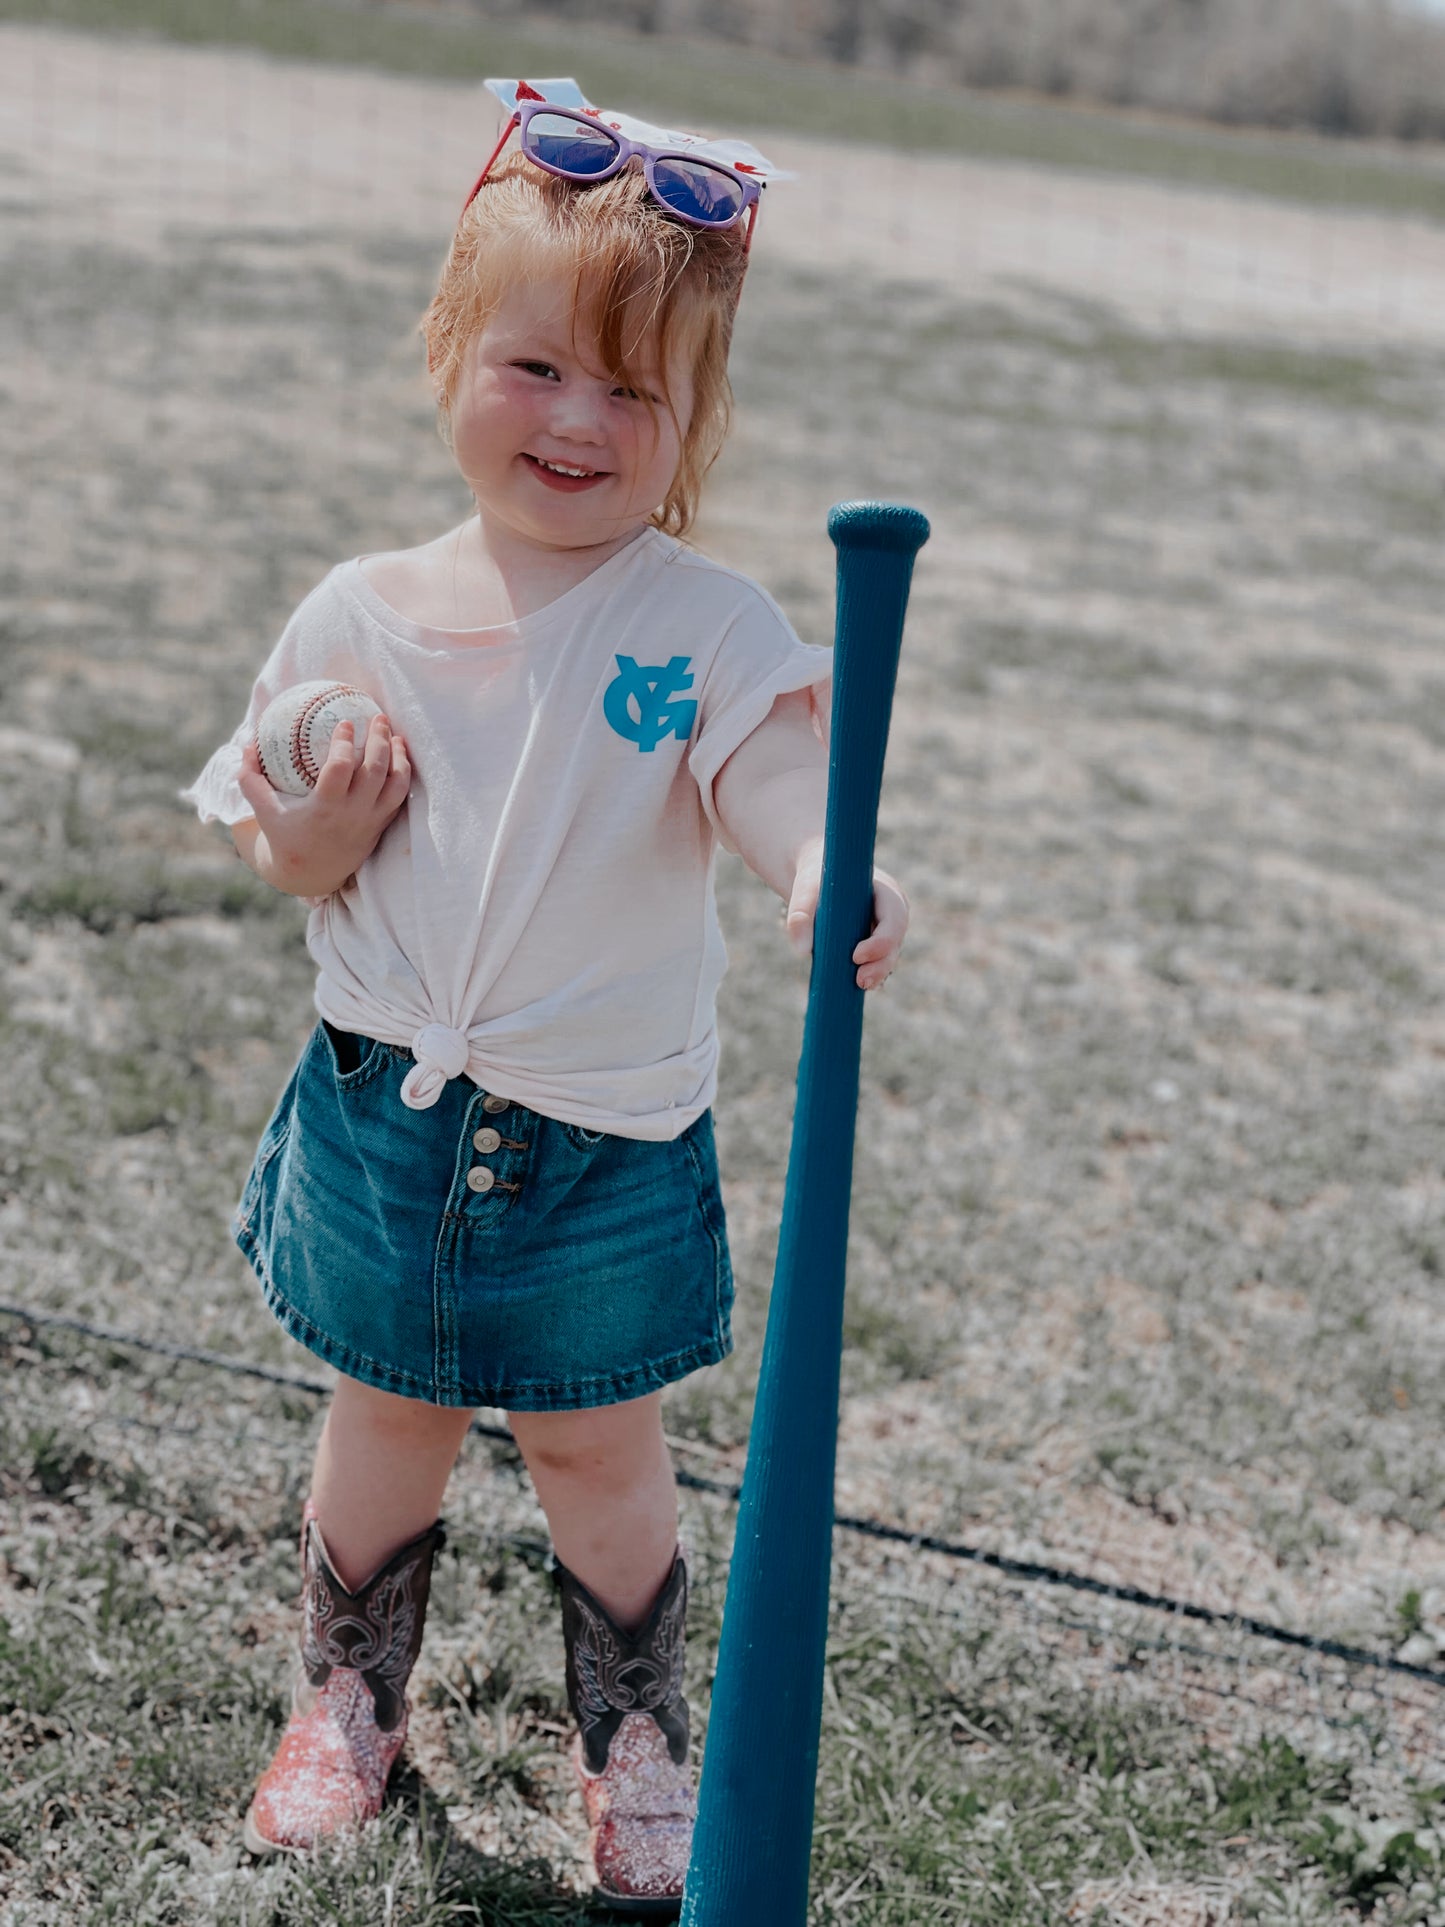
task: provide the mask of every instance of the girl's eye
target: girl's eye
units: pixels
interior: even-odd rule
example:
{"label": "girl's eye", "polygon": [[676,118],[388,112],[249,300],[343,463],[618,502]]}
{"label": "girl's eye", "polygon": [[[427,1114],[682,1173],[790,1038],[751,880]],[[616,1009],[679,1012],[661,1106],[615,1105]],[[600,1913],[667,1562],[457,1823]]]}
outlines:
{"label": "girl's eye", "polygon": [[640,391],[633,388],[619,387],[613,391],[614,395],[630,401],[637,401],[645,399],[657,407],[663,405],[661,396],[650,391]]}
{"label": "girl's eye", "polygon": [[521,361],[514,364],[526,372],[546,378],[559,379],[554,368],[549,364],[539,361]]}

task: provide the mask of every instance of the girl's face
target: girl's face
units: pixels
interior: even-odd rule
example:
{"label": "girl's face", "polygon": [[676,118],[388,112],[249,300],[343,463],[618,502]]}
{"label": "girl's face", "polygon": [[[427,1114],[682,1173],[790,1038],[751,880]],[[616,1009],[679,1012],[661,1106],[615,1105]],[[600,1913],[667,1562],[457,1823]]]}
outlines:
{"label": "girl's face", "polygon": [[684,364],[661,369],[645,350],[632,356],[654,405],[651,411],[643,394],[615,385],[602,367],[593,343],[574,333],[572,286],[542,280],[512,289],[468,349],[449,411],[453,452],[485,523],[541,549],[570,549],[620,542],[639,530],[667,495],[678,468],[693,405],[692,373]]}

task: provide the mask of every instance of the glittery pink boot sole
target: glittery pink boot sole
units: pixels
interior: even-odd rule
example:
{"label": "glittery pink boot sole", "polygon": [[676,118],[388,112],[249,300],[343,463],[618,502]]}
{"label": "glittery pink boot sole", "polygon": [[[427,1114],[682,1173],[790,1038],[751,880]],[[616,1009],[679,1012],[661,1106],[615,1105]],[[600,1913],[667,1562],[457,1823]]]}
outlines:
{"label": "glittery pink boot sole", "polygon": [[612,1739],[606,1768],[594,1775],[584,1763],[580,1736],[573,1744],[571,1757],[587,1812],[590,1850],[597,1884],[596,1899],[633,1912],[676,1916],[689,1862],[697,1800],[688,1768],[673,1763],[665,1737],[649,1714],[628,1713]]}
{"label": "glittery pink boot sole", "polygon": [[407,1734],[406,1710],[394,1730],[384,1733],[377,1727],[372,1694],[359,1672],[337,1667],[319,1689],[298,1684],[290,1720],[275,1756],[259,1782],[244,1824],[244,1843],[252,1854],[308,1851],[322,1839],[375,1818],[380,1811],[387,1781]]}

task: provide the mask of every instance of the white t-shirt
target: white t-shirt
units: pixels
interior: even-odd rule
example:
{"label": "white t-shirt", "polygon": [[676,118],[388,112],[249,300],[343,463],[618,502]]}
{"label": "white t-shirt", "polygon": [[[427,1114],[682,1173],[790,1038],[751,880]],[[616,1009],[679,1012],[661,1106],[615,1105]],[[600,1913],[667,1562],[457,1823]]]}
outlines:
{"label": "white t-shirt", "polygon": [[458,1073],[555,1119],[628,1137],[667,1141],[684,1131],[715,1099],[718,1050],[714,997],[728,964],[712,890],[718,841],[733,850],[715,809],[712,782],[729,755],[766,718],[778,694],[809,687],[819,736],[827,742],[832,650],[802,644],[775,603],[751,581],[650,527],[558,599],[522,620],[482,630],[443,632],[404,619],[375,593],[356,558],[333,569],[294,614],[256,681],[245,718],[182,796],[206,822],[233,824],[253,814],[237,783],[242,751],[267,703],[288,686],[316,679],[347,681],[372,695],[406,739],[415,775],[408,800],[348,886],[312,904],[305,941],[319,968],[314,1005],[333,1025],[411,1049],[418,1060],[401,1085],[401,1101],[424,1109]]}

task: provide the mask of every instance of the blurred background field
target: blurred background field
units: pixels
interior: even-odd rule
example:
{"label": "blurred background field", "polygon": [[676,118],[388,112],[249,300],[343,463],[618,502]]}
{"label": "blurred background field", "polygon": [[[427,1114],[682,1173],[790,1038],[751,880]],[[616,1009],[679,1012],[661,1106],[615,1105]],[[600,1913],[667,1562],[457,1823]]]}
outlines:
{"label": "blurred background field", "polygon": [[[830,502],[874,494],[918,504],[935,526],[919,562],[884,786],[879,852],[915,905],[903,968],[867,1006],[839,1467],[839,1510],[1378,1654],[1379,1666],[839,1533],[814,1875],[816,1922],[1437,1922],[1445,1918],[1445,1340],[1445,1018],[1442,1014],[1445,175],[1437,149],[1104,113],[1034,94],[958,92],[936,59],[821,68],[786,52],[541,14],[69,1],[42,25],[0,5],[0,493],[7,529],[0,566],[0,1299],[325,1382],[266,1315],[226,1225],[259,1131],[312,1020],[302,910],[264,889],[174,798],[233,723],[280,622],[334,560],[436,534],[466,508],[431,419],[413,326],[491,124],[483,72],[574,72],[604,101],[750,132],[800,177],[768,194],[733,357],[739,414],[697,540],[767,583],[809,641],[831,639]],[[13,1316],[0,1317],[0,1921],[557,1922],[583,1918],[573,1801],[556,1757],[566,1709],[542,1518],[507,1446],[474,1437],[457,1472],[408,1775],[373,1841],[311,1868],[251,1866],[237,1821],[282,1723],[294,1626],[296,1519],[321,1411],[315,1394]],[[717,1127],[739,1292],[736,1356],[668,1396],[680,1466],[726,1484],[739,1475],[766,1312],[806,987],[765,886],[725,858],[718,887],[730,951]],[[724,1499],[685,1493],[699,1559],[693,1697],[703,1711],[733,1515]]]}

